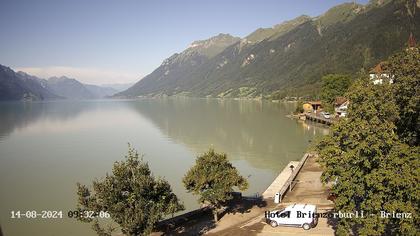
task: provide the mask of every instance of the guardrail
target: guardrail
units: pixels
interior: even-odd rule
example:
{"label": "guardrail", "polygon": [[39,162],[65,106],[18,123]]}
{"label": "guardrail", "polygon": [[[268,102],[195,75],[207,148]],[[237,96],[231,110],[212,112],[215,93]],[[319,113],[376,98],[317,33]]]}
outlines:
{"label": "guardrail", "polygon": [[326,124],[329,125],[333,124],[335,121],[332,119],[327,119],[323,117],[317,115],[309,114],[306,113],[305,115],[305,119],[313,121],[320,123]]}
{"label": "guardrail", "polygon": [[187,212],[183,214],[167,219],[161,221],[156,224],[156,229],[166,230],[174,228],[178,225],[180,225],[205,214],[210,214],[211,212],[211,207],[207,206],[201,208]]}
{"label": "guardrail", "polygon": [[302,158],[298,165],[294,168],[292,173],[289,177],[288,179],[278,193],[279,193],[279,201],[280,203],[287,190],[289,190],[290,192],[296,183],[294,180],[300,171],[306,161],[311,155],[312,154],[306,153]]}

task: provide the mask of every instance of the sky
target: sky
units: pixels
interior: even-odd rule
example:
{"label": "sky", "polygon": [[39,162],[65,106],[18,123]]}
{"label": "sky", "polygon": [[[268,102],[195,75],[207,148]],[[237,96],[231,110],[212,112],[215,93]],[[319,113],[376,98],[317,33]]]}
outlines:
{"label": "sky", "polygon": [[[318,16],[333,6],[349,1],[334,0],[194,0],[24,0],[0,0],[0,64],[44,78],[63,75],[74,78],[85,83],[96,84],[123,83],[135,82],[150,73],[160,65],[164,59],[177,52],[183,51],[191,42],[211,37],[220,33],[228,33],[234,36],[244,37],[260,27],[266,28],[301,15]],[[357,0],[358,3],[366,4],[368,0]]]}

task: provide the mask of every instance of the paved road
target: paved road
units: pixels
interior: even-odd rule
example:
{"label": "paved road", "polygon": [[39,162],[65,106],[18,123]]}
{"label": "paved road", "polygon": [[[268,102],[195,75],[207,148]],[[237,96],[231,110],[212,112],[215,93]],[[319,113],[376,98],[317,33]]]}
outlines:
{"label": "paved road", "polygon": [[263,217],[258,220],[258,222],[250,225],[245,224],[239,227],[242,229],[244,234],[247,232],[257,235],[313,235],[326,236],[330,235],[334,235],[334,231],[331,226],[327,224],[327,219],[319,219],[318,225],[314,228],[307,231],[301,228],[289,227],[283,227],[279,226],[274,228],[269,225],[265,223]]}

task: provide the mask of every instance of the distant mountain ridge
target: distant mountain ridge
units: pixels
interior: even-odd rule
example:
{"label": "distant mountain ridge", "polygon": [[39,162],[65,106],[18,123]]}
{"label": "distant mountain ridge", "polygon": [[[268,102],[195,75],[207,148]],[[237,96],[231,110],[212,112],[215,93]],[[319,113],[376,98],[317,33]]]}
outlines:
{"label": "distant mountain ridge", "polygon": [[21,73],[17,73],[8,67],[0,65],[0,100],[36,100],[59,99],[63,98],[55,94],[46,88],[36,80],[36,77]]}
{"label": "distant mountain ridge", "polygon": [[113,84],[101,84],[100,87],[107,88],[111,88],[115,90],[116,92],[120,92],[125,90],[134,85],[134,83],[115,83]]}
{"label": "distant mountain ridge", "polygon": [[[411,31],[416,38],[420,38],[420,28],[415,26],[416,22],[420,22],[419,9],[420,1],[410,0],[375,0],[366,5],[351,3],[345,3],[332,8],[320,16],[312,18],[304,15],[270,28],[258,29],[243,39],[239,39],[229,35],[224,37],[230,38],[230,42],[218,46],[219,53],[208,55],[190,47],[180,53],[175,54],[164,61],[158,68],[125,91],[114,95],[119,97],[162,96],[232,97],[262,97],[279,98],[290,95],[297,96],[317,93],[320,86],[320,80],[323,75],[331,73],[343,73],[354,74],[363,69],[368,70],[376,64],[405,47],[408,37]],[[209,39],[217,45],[218,35]],[[200,44],[195,47],[200,49]]]}
{"label": "distant mountain ridge", "polygon": [[93,99],[95,98],[94,94],[90,91],[81,83],[75,79],[70,78],[63,76],[59,77],[52,77],[47,80],[42,80],[42,84],[43,83],[52,91],[56,94],[59,94],[64,97],[70,99]]}
{"label": "distant mountain ridge", "polygon": [[118,92],[118,91],[112,88],[94,85],[84,84],[74,79],[63,76],[59,77],[52,77],[48,79],[43,79],[33,76],[21,71],[17,72],[6,66],[0,65],[0,100],[43,100],[66,99],[95,99],[108,97]]}
{"label": "distant mountain ridge", "polygon": [[119,91],[111,87],[101,86],[89,84],[83,84],[84,87],[92,94],[94,98],[105,98],[109,96],[111,96],[115,94]]}

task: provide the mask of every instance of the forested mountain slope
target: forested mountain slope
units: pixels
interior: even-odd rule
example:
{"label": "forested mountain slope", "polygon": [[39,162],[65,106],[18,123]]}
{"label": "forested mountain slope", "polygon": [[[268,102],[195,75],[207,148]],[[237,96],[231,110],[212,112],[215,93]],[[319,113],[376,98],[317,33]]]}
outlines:
{"label": "forested mountain slope", "polygon": [[[171,95],[179,95],[205,97],[250,97],[269,96],[276,97],[308,95],[316,93],[322,76],[331,73],[344,73],[355,74],[362,69],[367,70],[397,51],[405,47],[411,31],[416,38],[420,38],[420,30],[415,24],[420,21],[419,11],[420,3],[414,0],[395,0],[393,1],[372,1],[366,5],[346,3],[332,8],[321,16],[313,18],[302,16],[267,29],[259,29],[242,39],[222,34],[196,44],[179,54],[174,55],[164,61],[161,66],[127,90],[116,95],[125,97]],[[202,53],[215,45],[217,49],[209,53]]]}

